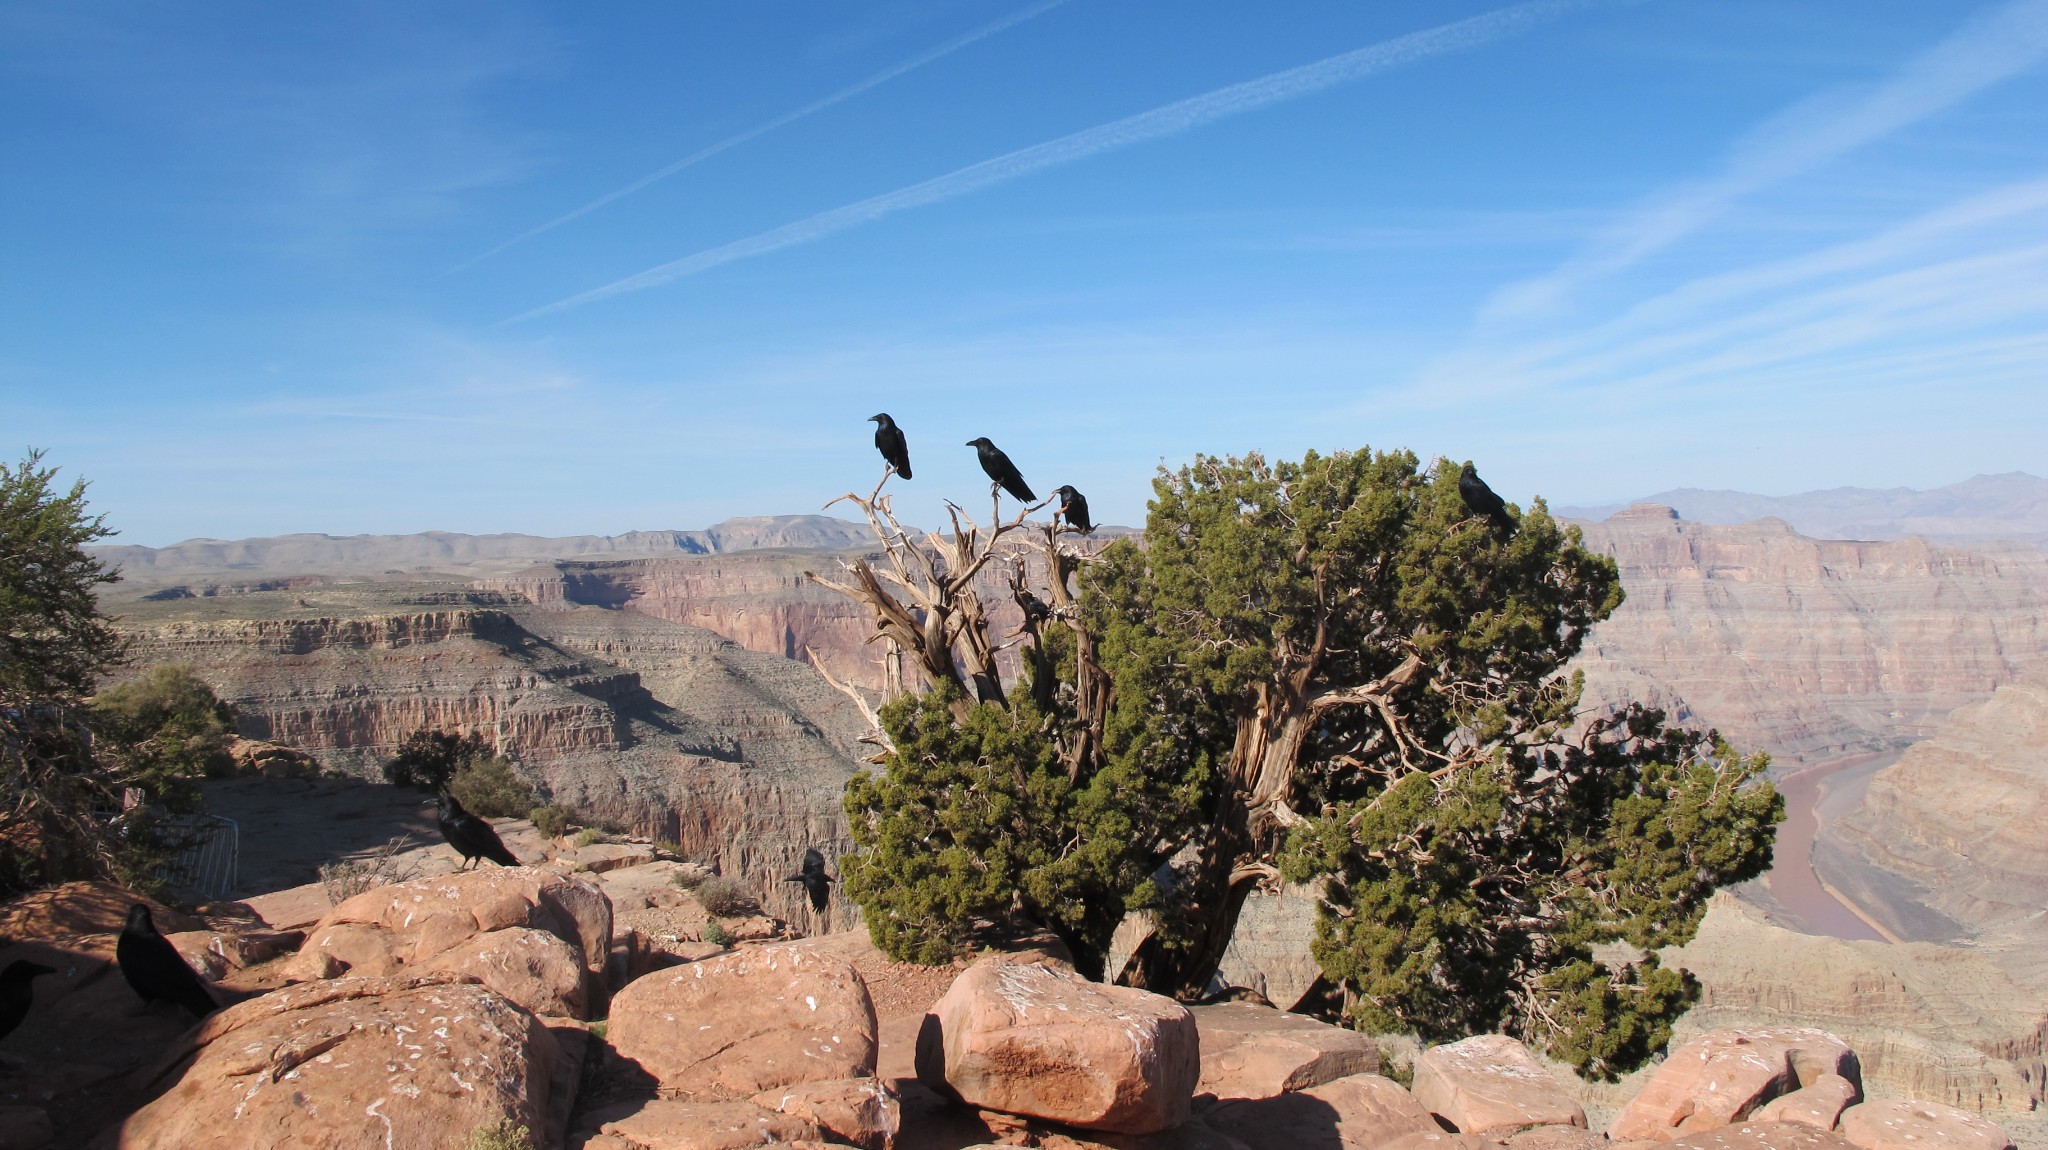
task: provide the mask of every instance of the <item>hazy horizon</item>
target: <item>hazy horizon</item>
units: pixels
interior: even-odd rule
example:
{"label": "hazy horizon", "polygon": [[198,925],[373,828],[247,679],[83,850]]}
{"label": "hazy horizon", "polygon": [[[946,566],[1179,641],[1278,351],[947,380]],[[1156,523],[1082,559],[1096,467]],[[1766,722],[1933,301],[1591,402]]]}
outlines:
{"label": "hazy horizon", "polygon": [[1936,488],[1979,473],[2048,473],[2048,1],[1842,7],[1710,1],[1237,5],[1126,0],[585,7],[543,3],[303,10],[239,3],[185,12],[35,1],[0,8],[0,92],[13,110],[0,256],[0,451],[41,446],[132,545],[287,534],[615,534],[806,512],[879,476],[867,415],[889,410],[908,431],[917,476],[897,496],[905,521],[940,523],[945,496],[975,508],[987,489],[963,440],[989,434],[1041,491],[1072,482],[1104,522],[1139,523],[1154,467],[1208,454],[1401,447],[1473,461],[1507,498],[1588,507],[1678,488],[1790,494],[1840,486]]}

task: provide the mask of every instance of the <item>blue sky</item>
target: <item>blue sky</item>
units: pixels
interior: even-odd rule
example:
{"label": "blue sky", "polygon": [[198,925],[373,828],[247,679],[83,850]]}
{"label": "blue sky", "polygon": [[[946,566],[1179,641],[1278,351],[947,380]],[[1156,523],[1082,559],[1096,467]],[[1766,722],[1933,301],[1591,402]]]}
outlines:
{"label": "blue sky", "polygon": [[806,512],[879,474],[866,416],[890,410],[909,434],[917,476],[897,497],[904,518],[935,525],[944,496],[986,507],[968,438],[989,434],[1042,492],[1066,481],[1088,493],[1099,521],[1139,523],[1153,469],[1196,454],[1394,446],[1473,461],[1508,498],[1592,503],[1684,485],[1781,493],[1842,484],[1931,487],[1983,472],[2048,469],[2048,0],[1978,5],[1691,0],[1525,4],[940,0],[892,3],[705,0],[687,5],[12,3],[0,9],[0,441],[46,448],[132,544],[288,532],[519,531],[558,534],[701,526],[732,515]]}

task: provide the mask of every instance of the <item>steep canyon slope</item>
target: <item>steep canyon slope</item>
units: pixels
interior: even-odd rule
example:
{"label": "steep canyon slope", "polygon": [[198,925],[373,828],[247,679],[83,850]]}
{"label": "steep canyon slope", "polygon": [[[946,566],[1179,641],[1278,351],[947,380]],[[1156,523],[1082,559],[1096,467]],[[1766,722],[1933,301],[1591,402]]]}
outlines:
{"label": "steep canyon slope", "polygon": [[862,754],[866,722],[857,706],[802,663],[751,651],[704,629],[596,607],[552,611],[452,584],[375,584],[122,604],[123,626],[135,640],[136,664],[188,662],[239,710],[242,733],[306,749],[332,768],[370,776],[408,732],[422,727],[481,732],[557,800],[623,821],[748,880],[773,912],[793,916],[797,903],[779,879],[808,844],[839,851],[848,846],[837,797]]}
{"label": "steep canyon slope", "polygon": [[1581,660],[1595,699],[1645,698],[1673,704],[1678,712],[1717,728],[1740,746],[1768,751],[1784,765],[1895,750],[1930,734],[1951,710],[1986,697],[2048,654],[2048,555],[2022,544],[1989,545],[1975,550],[1935,546],[1917,538],[1878,542],[1812,539],[1772,519],[1736,525],[1705,525],[1680,519],[1670,507],[1639,504],[1598,523],[1581,524],[1588,546],[1617,559],[1628,601],[1593,631]]}

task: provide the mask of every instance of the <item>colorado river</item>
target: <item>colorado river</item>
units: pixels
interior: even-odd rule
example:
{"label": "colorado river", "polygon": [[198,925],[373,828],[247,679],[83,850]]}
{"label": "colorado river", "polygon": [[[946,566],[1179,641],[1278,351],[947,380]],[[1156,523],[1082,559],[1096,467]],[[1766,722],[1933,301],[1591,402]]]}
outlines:
{"label": "colorado river", "polygon": [[1791,772],[1775,781],[1786,802],[1786,819],[1779,827],[1772,868],[1764,878],[1773,898],[1814,932],[1843,939],[1886,941],[1883,935],[1824,885],[1812,865],[1813,844],[1820,825],[1816,808],[1821,799],[1823,782],[1839,773],[1861,769],[1870,773],[1897,759],[1897,752],[1847,758]]}

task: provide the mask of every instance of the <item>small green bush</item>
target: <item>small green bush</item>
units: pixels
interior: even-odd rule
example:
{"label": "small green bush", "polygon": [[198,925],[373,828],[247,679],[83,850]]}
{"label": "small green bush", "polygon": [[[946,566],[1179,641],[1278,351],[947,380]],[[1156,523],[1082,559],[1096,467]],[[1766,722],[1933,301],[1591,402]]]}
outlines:
{"label": "small green bush", "polygon": [[739,885],[732,880],[721,876],[716,876],[705,879],[697,885],[694,894],[697,901],[709,914],[720,917],[736,915],[747,909],[749,901]]}
{"label": "small green bush", "polygon": [[734,941],[734,936],[724,925],[715,919],[707,921],[700,933],[702,941],[718,946],[725,947],[731,946]]}
{"label": "small green bush", "polygon": [[527,815],[538,831],[549,838],[558,837],[567,831],[573,820],[573,811],[560,805],[549,804],[544,806],[534,807]]}
{"label": "small green bush", "polygon": [[675,873],[672,879],[673,885],[683,890],[694,891],[707,881],[710,876],[702,871],[692,869]]}
{"label": "small green bush", "polygon": [[528,1128],[508,1118],[501,1118],[494,1124],[472,1130],[463,1150],[536,1150],[536,1145]]}
{"label": "small green bush", "polygon": [[603,841],[605,833],[596,828],[584,828],[575,837],[574,842],[577,847],[588,847]]}
{"label": "small green bush", "polygon": [[470,812],[482,817],[520,817],[532,810],[538,798],[533,786],[518,774],[506,760],[493,756],[468,760],[456,769],[448,783],[448,792]]}
{"label": "small green bush", "polygon": [[680,843],[674,840],[662,839],[655,844],[656,850],[660,853],[678,858],[683,857],[683,849]]}

